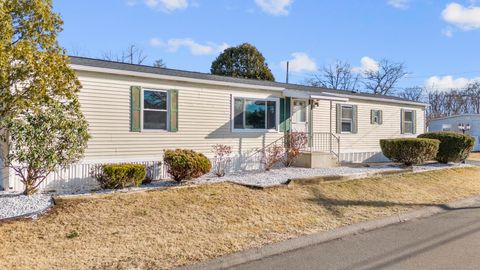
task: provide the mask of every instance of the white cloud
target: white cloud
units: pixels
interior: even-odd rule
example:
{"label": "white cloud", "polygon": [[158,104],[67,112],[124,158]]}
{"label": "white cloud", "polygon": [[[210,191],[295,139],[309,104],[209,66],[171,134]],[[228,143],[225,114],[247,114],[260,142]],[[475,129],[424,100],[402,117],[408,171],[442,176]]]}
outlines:
{"label": "white cloud", "polygon": [[388,3],[391,6],[398,9],[407,9],[409,8],[410,0],[388,0],[387,4]]}
{"label": "white cloud", "polygon": [[445,36],[450,38],[453,37],[454,30],[450,27],[449,27],[442,29],[442,34]]}
{"label": "white cloud", "polygon": [[289,10],[288,9],[293,2],[293,0],[255,0],[255,3],[265,12],[274,15],[279,16],[277,15],[282,15],[284,16],[289,14]]}
{"label": "white cloud", "polygon": [[[177,10],[186,9],[189,5],[189,4],[188,0],[143,0],[144,3],[150,8],[160,10],[166,12],[171,12]],[[126,0],[126,2],[125,2],[127,6],[134,6],[140,1],[138,0]]]}
{"label": "white cloud", "polygon": [[367,56],[365,56],[361,58],[360,63],[361,65],[358,67],[351,68],[354,73],[364,74],[368,71],[374,71],[374,72],[379,70],[379,62]]}
{"label": "white cloud", "polygon": [[137,3],[137,1],[135,0],[126,0],[125,3],[127,6],[135,6]]}
{"label": "white cloud", "polygon": [[156,47],[161,47],[165,49],[170,52],[174,52],[178,51],[182,47],[188,48],[191,54],[196,55],[208,55],[220,53],[230,46],[226,43],[217,44],[212,42],[208,42],[204,44],[199,43],[190,38],[175,38],[164,41],[160,39],[156,38],[152,38],[149,42],[151,46]]}
{"label": "white cloud", "polygon": [[443,90],[458,89],[464,88],[471,82],[480,80],[480,77],[471,79],[466,78],[462,77],[458,78],[453,78],[453,76],[441,76],[443,77],[436,76],[432,76],[425,81],[425,87],[430,90],[440,90],[445,91]]}
{"label": "white cloud", "polygon": [[[308,56],[309,55],[303,52],[294,52],[296,53],[292,53],[292,55],[293,59],[289,60],[288,59],[289,65],[289,70],[293,72],[313,72],[317,70],[317,66],[314,60]],[[282,60],[281,65],[284,70],[286,70],[287,61],[283,61]]]}
{"label": "white cloud", "polygon": [[442,16],[445,21],[452,24],[465,31],[473,30],[480,28],[480,7],[473,5],[474,1],[470,7],[465,7],[457,3],[453,2],[448,4],[442,12]]}

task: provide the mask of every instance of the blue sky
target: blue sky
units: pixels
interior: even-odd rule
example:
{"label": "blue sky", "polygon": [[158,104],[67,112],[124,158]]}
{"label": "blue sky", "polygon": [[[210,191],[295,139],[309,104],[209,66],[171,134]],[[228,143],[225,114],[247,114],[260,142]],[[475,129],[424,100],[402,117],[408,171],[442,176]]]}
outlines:
{"label": "blue sky", "polygon": [[163,58],[169,68],[208,72],[212,62],[222,49],[245,42],[252,43],[263,53],[278,82],[285,80],[285,72],[282,62],[290,59],[292,68],[291,81],[301,83],[317,70],[337,60],[347,61],[359,71],[368,68],[376,68],[376,61],[385,58],[405,64],[410,74],[400,82],[402,86],[433,85],[438,88],[459,87],[480,76],[480,2],[469,0],[460,1],[424,0],[340,0],[336,1],[318,0],[95,0],[69,1],[53,0],[54,10],[60,13],[65,23],[64,30],[60,35],[60,42],[68,51],[91,57],[101,57],[104,52],[120,52],[130,44],[135,44],[143,49],[148,58],[146,63],[151,64],[155,59]]}

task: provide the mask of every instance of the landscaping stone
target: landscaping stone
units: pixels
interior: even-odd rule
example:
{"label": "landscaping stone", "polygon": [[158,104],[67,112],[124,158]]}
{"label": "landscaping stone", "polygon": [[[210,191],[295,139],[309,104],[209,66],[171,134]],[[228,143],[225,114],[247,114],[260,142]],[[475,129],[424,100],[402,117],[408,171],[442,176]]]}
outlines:
{"label": "landscaping stone", "polygon": [[27,196],[16,193],[6,192],[0,192],[0,220],[4,219],[8,219],[17,217],[21,217],[34,216],[46,210],[53,205],[53,200],[52,202],[51,196],[43,194],[36,194],[31,196]]}
{"label": "landscaping stone", "polygon": [[[287,183],[290,179],[294,179],[318,177],[329,176],[333,177],[338,176],[348,176],[357,177],[368,176],[373,174],[389,172],[403,172],[405,168],[395,165],[377,165],[379,166],[357,167],[351,167],[345,166],[330,168],[298,168],[294,167],[274,169],[267,171],[258,171],[231,173],[227,174],[223,177],[217,177],[213,174],[208,174],[196,180],[196,183],[211,183],[228,181],[250,186],[267,187],[281,185]],[[442,164],[434,163],[425,165],[413,166],[412,172],[421,172],[441,169],[461,167],[470,165],[464,164]]]}

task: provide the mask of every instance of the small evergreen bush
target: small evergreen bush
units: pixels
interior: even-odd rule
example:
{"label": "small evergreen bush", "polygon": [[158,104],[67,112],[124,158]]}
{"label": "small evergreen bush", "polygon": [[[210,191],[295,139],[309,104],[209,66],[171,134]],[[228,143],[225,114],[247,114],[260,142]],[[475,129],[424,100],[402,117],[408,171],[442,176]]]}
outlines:
{"label": "small evergreen bush", "polygon": [[453,132],[431,132],[419,135],[418,138],[423,138],[436,139],[440,141],[440,145],[439,150],[436,156],[436,160],[442,163],[455,162],[460,162],[465,160],[468,156],[472,150],[475,143],[475,138],[469,135]]}
{"label": "small evergreen bush", "polygon": [[438,151],[440,142],[441,141],[433,139],[415,138],[403,138],[401,139],[390,139],[380,140],[380,143],[383,154],[388,158],[393,161],[400,162],[404,164],[409,166],[411,165],[422,164],[429,160],[434,159]]}
{"label": "small evergreen bush", "polygon": [[166,150],[164,154],[164,161],[168,168],[168,173],[172,176],[174,180],[179,182],[183,180],[188,180],[199,177],[207,173],[211,170],[212,166],[210,161],[205,155],[196,152],[192,150],[184,149],[178,149],[174,150]]}
{"label": "small evergreen bush", "polygon": [[144,165],[138,164],[105,164],[97,166],[92,170],[91,175],[99,182],[100,186],[104,189],[118,189],[126,187],[131,185],[140,186],[144,180],[146,176],[146,169]]}

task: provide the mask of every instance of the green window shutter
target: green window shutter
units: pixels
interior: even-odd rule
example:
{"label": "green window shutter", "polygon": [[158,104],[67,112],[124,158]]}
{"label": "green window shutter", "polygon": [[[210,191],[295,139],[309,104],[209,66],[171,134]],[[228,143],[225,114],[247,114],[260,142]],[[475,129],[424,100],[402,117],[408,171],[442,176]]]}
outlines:
{"label": "green window shutter", "polygon": [[370,113],[371,120],[371,124],[375,124],[375,110],[371,110],[371,115]]}
{"label": "green window shutter", "polygon": [[130,131],[133,132],[140,132],[141,130],[141,87],[139,86],[131,86],[130,91]]}
{"label": "green window shutter", "polygon": [[400,119],[401,121],[400,120],[401,128],[401,134],[404,134],[404,109],[401,109],[401,115]]}
{"label": "green window shutter", "polygon": [[285,100],[284,98],[280,98],[279,100],[280,104],[279,120],[280,120],[279,129],[281,132],[285,132],[286,131],[285,114]]}
{"label": "green window shutter", "polygon": [[352,107],[353,119],[352,133],[358,133],[358,107],[357,105],[353,105]]}
{"label": "green window shutter", "polygon": [[336,133],[340,134],[342,129],[341,121],[342,115],[342,108],[341,104],[336,104]]}
{"label": "green window shutter", "polygon": [[289,132],[291,129],[291,104],[291,99],[290,97],[286,97],[284,98],[280,98],[280,131],[283,132]]}
{"label": "green window shutter", "polygon": [[418,133],[415,131],[417,130],[416,127],[417,122],[416,119],[416,110],[411,111],[413,112],[413,129],[412,127],[413,134],[414,134]]}
{"label": "green window shutter", "polygon": [[178,90],[170,90],[169,93],[169,131],[172,132],[177,132],[178,130]]}
{"label": "green window shutter", "polygon": [[381,110],[378,111],[379,115],[379,125],[382,125],[383,123],[383,111]]}
{"label": "green window shutter", "polygon": [[285,100],[285,109],[286,127],[286,132],[290,132],[291,130],[291,99],[290,97],[286,97]]}

